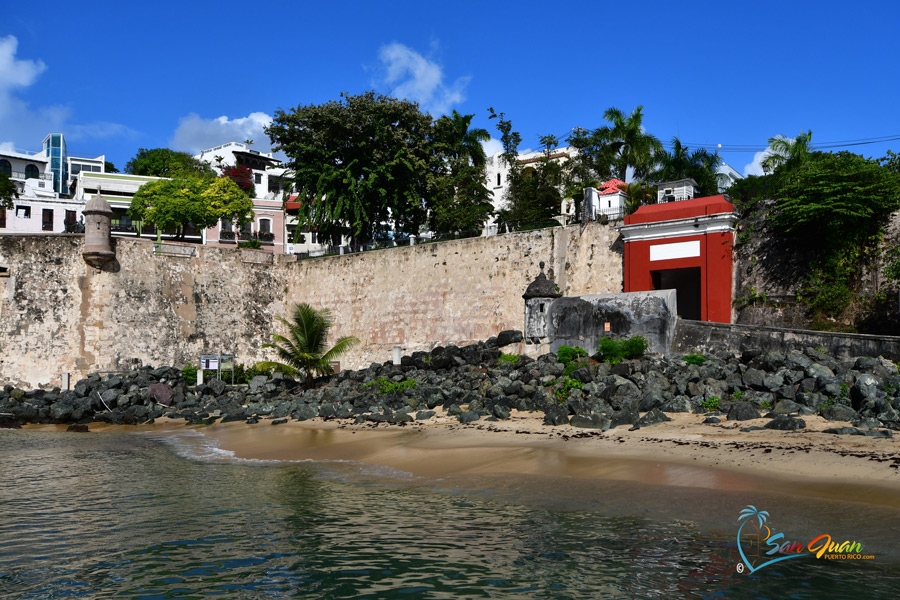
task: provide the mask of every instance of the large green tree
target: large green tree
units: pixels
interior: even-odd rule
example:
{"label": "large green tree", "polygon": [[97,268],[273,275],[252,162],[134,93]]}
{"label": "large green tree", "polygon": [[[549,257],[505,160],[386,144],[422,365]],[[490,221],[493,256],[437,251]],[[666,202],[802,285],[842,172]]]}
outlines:
{"label": "large green tree", "polygon": [[161,177],[180,178],[195,176],[214,177],[216,173],[209,164],[198,160],[185,152],[179,152],[166,148],[147,149],[141,148],[137,153],[125,166],[125,172],[129,174]]}
{"label": "large green tree", "polygon": [[359,95],[341,94],[341,99],[318,105],[302,105],[287,111],[277,110],[267,131],[275,150],[285,153],[291,176],[287,178],[302,199],[299,215],[301,226],[325,228],[341,225],[347,226],[358,242],[365,242],[377,236],[386,224],[399,232],[417,233],[426,220],[430,177],[435,156],[428,146],[432,120],[415,103],[383,96],[370,91]]}
{"label": "large green tree", "polygon": [[18,198],[17,186],[9,178],[5,173],[0,172],[0,208],[12,208],[14,205],[14,200]]}
{"label": "large green tree", "polygon": [[226,177],[211,179],[193,177],[181,179],[162,179],[149,182],[140,187],[133,197],[129,210],[129,214],[133,220],[155,225],[158,232],[177,230],[183,239],[184,227],[189,223],[200,229],[213,226],[221,219],[236,221],[240,225],[252,217],[252,202],[231,179]]}
{"label": "large green tree", "polygon": [[483,128],[471,128],[472,115],[460,115],[455,109],[451,115],[441,117],[433,123],[432,148],[436,158],[433,165],[435,169],[429,201],[431,228],[437,232],[480,230],[492,210],[491,193],[485,185],[484,172],[486,157],[481,142],[491,139],[489,133]]}
{"label": "large green tree", "polygon": [[656,156],[657,166],[652,172],[647,174],[647,179],[656,183],[688,178],[692,178],[697,182],[700,196],[708,196],[715,195],[718,190],[716,171],[721,161],[717,153],[711,153],[705,149],[698,149],[691,152],[688,147],[683,145],[678,137],[674,137],[672,141],[672,150],[659,152]]}

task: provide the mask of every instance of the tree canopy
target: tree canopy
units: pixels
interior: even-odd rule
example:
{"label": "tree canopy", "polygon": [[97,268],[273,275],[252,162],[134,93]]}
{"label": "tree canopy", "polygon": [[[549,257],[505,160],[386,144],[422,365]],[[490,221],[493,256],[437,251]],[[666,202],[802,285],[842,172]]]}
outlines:
{"label": "tree canopy", "polygon": [[787,161],[779,169],[790,169],[789,176],[784,177],[785,183],[778,193],[777,209],[772,218],[774,223],[786,232],[826,240],[859,240],[891,212],[900,208],[900,177],[877,161],[848,152],[829,153],[817,152],[807,156],[804,161],[793,169]]}
{"label": "tree canopy", "polygon": [[132,199],[129,214],[132,219],[155,225],[158,231],[169,231],[182,228],[189,223],[198,228],[205,228],[213,226],[221,219],[236,221],[241,224],[252,218],[252,202],[230,178],[205,179],[193,178],[163,179],[149,182],[140,187]]}
{"label": "tree canopy", "polygon": [[17,186],[9,178],[5,173],[0,172],[0,208],[12,208],[14,205],[14,200],[18,198]]}
{"label": "tree canopy", "polygon": [[603,117],[609,124],[593,130],[576,127],[567,139],[568,144],[577,149],[579,154],[573,167],[578,170],[585,181],[595,178],[605,180],[614,177],[625,181],[628,169],[632,169],[636,179],[642,179],[655,167],[657,155],[663,152],[663,146],[656,137],[644,131],[643,124],[643,106],[638,106],[628,115],[613,106],[604,112]]}
{"label": "tree canopy", "polygon": [[185,152],[179,152],[166,148],[147,149],[141,148],[137,153],[125,166],[125,173],[136,175],[176,178],[183,178],[191,176],[200,176],[215,177],[215,172],[209,164],[198,160]]}
{"label": "tree canopy", "polygon": [[387,97],[370,91],[360,95],[341,94],[341,100],[276,111],[272,124],[266,129],[275,150],[286,154],[293,184],[301,199],[300,218],[305,226],[316,227],[344,223],[358,240],[367,241],[376,237],[385,223],[391,223],[396,231],[416,234],[426,219],[426,201],[428,197],[430,165],[434,159],[429,147],[431,120],[415,103]]}
{"label": "tree canopy", "polygon": [[693,179],[697,182],[700,196],[708,196],[715,195],[718,190],[716,171],[721,161],[717,153],[711,153],[703,148],[690,152],[688,147],[683,145],[678,137],[674,137],[672,141],[672,148],[671,153],[664,150],[656,154],[657,167],[647,175],[647,179],[656,183],[689,178]]}

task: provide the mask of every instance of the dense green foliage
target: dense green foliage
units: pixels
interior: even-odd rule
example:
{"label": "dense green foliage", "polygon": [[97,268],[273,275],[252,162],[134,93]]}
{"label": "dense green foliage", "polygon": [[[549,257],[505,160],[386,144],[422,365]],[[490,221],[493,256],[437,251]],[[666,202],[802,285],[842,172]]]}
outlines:
{"label": "dense green foliage", "polygon": [[14,200],[18,198],[17,188],[5,173],[0,172],[0,208],[12,208],[14,205]]}
{"label": "dense green foliage", "polygon": [[794,169],[784,174],[784,184],[779,191],[777,210],[772,217],[773,222],[785,232],[840,245],[849,238],[856,242],[873,232],[890,213],[900,207],[900,178],[877,161],[847,152],[833,153],[815,153]]}
{"label": "dense green foliage", "polygon": [[334,373],[331,364],[360,342],[357,338],[350,336],[340,337],[330,349],[326,349],[329,332],[333,324],[330,313],[327,309],[317,310],[305,303],[294,304],[291,321],[279,316],[277,320],[287,328],[287,335],[272,334],[272,342],[262,347],[274,349],[280,361],[265,361],[257,363],[256,368],[267,370],[272,369],[292,376],[305,375],[307,388],[311,386],[315,374],[328,375]]}
{"label": "dense green foliage", "polygon": [[119,173],[119,171],[117,167],[113,163],[109,161],[105,161],[104,164],[104,172],[109,173]]}
{"label": "dense green foliage", "polygon": [[148,182],[140,187],[132,199],[129,214],[133,220],[155,225],[158,231],[169,231],[181,228],[182,236],[184,226],[189,223],[198,228],[206,228],[214,225],[220,220],[227,220],[243,224],[253,217],[252,202],[229,178],[211,179],[207,178],[191,177],[190,178],[162,179]]}
{"label": "dense green foliage", "polygon": [[557,357],[560,362],[566,365],[582,357],[587,356],[587,352],[581,348],[568,346],[569,345],[562,345],[557,351]]}
{"label": "dense green foliage", "polygon": [[601,337],[598,341],[598,353],[602,361],[612,364],[618,364],[624,359],[632,359],[640,357],[645,353],[648,346],[648,342],[643,336],[633,336],[627,339],[620,339],[609,337]]}
{"label": "dense green foliage", "polygon": [[414,103],[367,92],[360,95],[341,94],[341,100],[277,111],[272,124],[267,129],[275,150],[286,153],[291,174],[286,178],[303,200],[299,214],[300,226],[328,230],[343,227],[358,241],[365,242],[381,237],[387,230],[416,235],[427,222],[437,231],[457,231],[481,227],[490,210],[490,193],[484,185],[483,169],[484,155],[479,142],[487,137],[485,130],[469,129],[472,117],[455,114],[434,121]]}
{"label": "dense green foliage", "polygon": [[502,353],[498,360],[509,363],[516,363],[519,359],[519,355],[510,353]]}
{"label": "dense green foliage", "polygon": [[136,175],[177,178],[183,178],[195,176],[214,177],[215,172],[210,165],[194,158],[185,152],[179,152],[166,148],[146,149],[141,147],[135,156],[125,165],[125,173]]}

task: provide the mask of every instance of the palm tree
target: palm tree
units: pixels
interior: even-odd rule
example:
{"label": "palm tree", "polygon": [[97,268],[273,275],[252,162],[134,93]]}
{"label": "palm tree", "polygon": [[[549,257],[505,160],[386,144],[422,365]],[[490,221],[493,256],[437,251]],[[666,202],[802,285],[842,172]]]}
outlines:
{"label": "palm tree", "polygon": [[737,535],[738,545],[739,552],[746,565],[752,572],[755,566],[749,562],[744,554],[741,544],[741,533],[744,527],[748,522],[752,522],[752,517],[756,517],[759,524],[756,528],[757,530],[756,548],[758,555],[760,541],[759,538],[759,532],[770,514],[766,511],[761,511],[752,505],[748,505],[746,509],[742,509],[737,521],[742,522]]}
{"label": "palm tree", "polygon": [[491,138],[489,132],[482,128],[469,129],[474,115],[461,115],[454,109],[451,116],[444,116],[437,120],[436,125],[439,141],[443,143],[446,147],[445,151],[453,158],[465,159],[471,165],[477,167],[483,167],[486,161],[486,156],[481,142],[487,141]]}
{"label": "palm tree", "polygon": [[781,135],[774,136],[767,141],[772,153],[765,158],[762,164],[763,168],[766,172],[774,171],[776,167],[782,165],[795,166],[805,162],[812,152],[811,138],[812,134],[811,130],[801,131],[796,138],[791,139]]}
{"label": "palm tree", "polygon": [[673,137],[671,152],[663,151],[657,155],[658,165],[656,169],[647,175],[647,179],[658,183],[688,178],[694,179],[699,186],[701,196],[714,195],[717,191],[716,170],[721,160],[717,153],[711,153],[703,148],[690,152],[688,147],[683,145],[678,137]]}
{"label": "palm tree", "polygon": [[325,351],[329,331],[333,323],[328,309],[317,310],[305,303],[294,304],[292,320],[276,317],[288,330],[287,336],[272,334],[272,342],[261,347],[274,348],[281,361],[264,361],[256,364],[257,368],[264,370],[272,369],[293,376],[304,374],[307,388],[311,386],[314,374],[329,375],[334,373],[330,363],[344,354],[360,341],[356,337],[348,336],[339,338],[331,349]]}
{"label": "palm tree", "polygon": [[626,177],[627,168],[632,166],[636,178],[641,179],[656,164],[656,156],[663,151],[662,145],[655,136],[644,132],[642,125],[643,113],[643,106],[637,106],[627,118],[622,111],[614,107],[607,109],[602,117],[612,125],[598,129],[596,135],[603,141],[609,152],[612,162],[612,176],[624,181]]}

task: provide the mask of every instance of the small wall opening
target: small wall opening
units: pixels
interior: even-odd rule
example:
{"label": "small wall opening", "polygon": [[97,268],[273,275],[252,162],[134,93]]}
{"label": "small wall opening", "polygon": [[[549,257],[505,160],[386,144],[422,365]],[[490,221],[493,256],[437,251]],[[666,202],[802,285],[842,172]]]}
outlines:
{"label": "small wall opening", "polygon": [[702,295],[701,278],[701,267],[692,267],[687,268],[651,271],[653,290],[675,289],[677,298],[677,315],[683,319],[702,320],[701,299]]}

